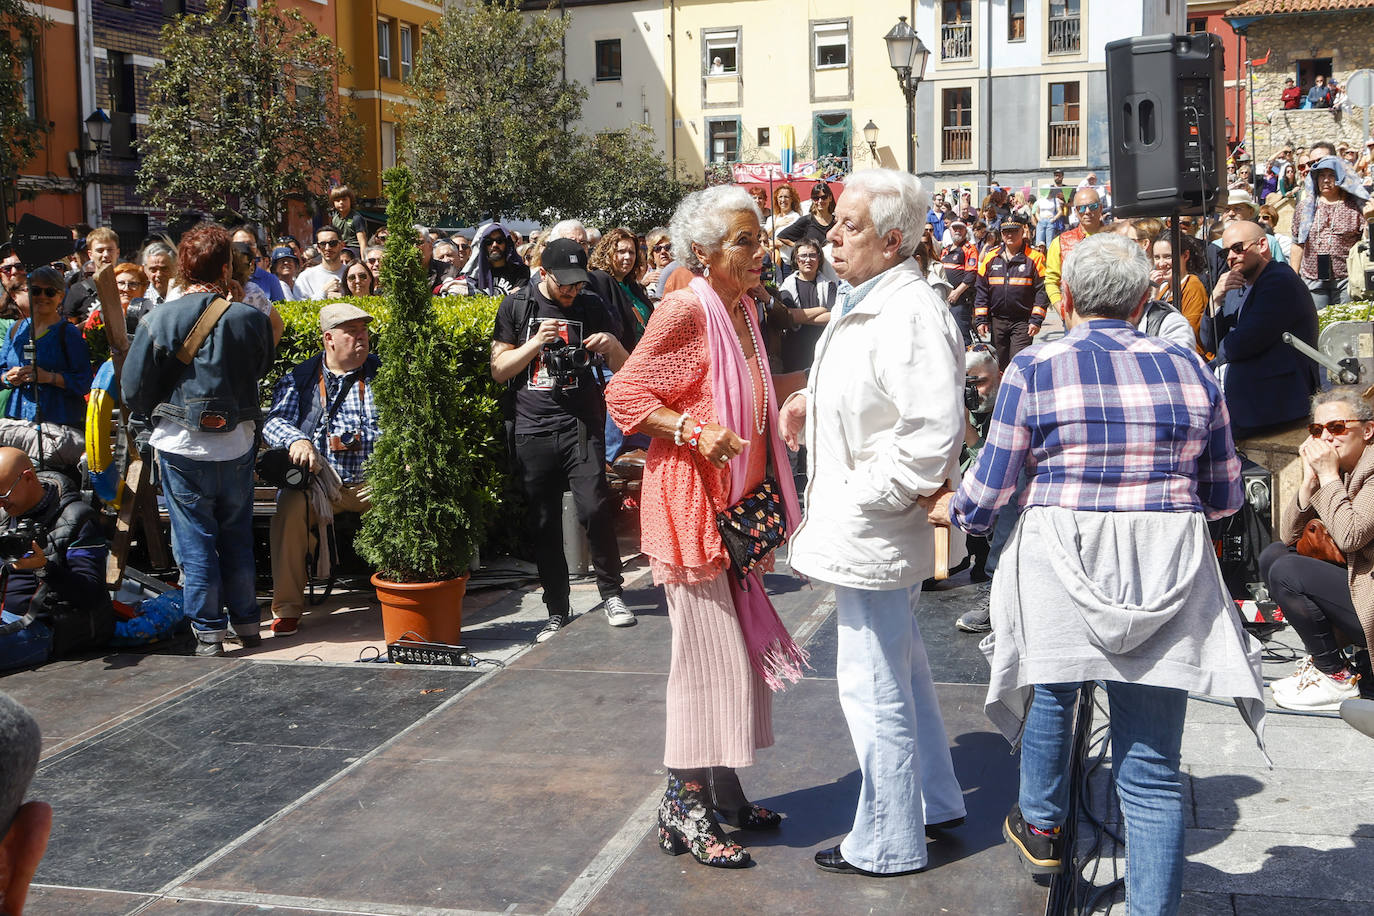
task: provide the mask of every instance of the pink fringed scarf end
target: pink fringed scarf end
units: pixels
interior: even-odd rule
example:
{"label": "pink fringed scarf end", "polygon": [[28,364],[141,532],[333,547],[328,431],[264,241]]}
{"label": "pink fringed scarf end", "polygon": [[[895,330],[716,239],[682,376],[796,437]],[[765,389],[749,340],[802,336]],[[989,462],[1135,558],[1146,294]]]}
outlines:
{"label": "pink fringed scarf end", "polygon": [[809,654],[792,639],[767,596],[759,574],[754,572],[749,575],[751,587],[746,589],[731,575],[731,589],[746,648],[751,665],[772,691],[777,692],[785,688],[786,683],[797,683],[803,675],[803,667],[809,667]]}

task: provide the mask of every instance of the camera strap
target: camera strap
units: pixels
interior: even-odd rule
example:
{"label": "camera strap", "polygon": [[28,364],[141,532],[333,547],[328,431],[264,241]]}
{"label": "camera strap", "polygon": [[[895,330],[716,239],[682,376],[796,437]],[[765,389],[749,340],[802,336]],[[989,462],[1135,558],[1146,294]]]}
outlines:
{"label": "camera strap", "polygon": [[176,352],[177,359],[186,366],[190,366],[196,354],[231,304],[225,297],[215,297],[197,319],[190,332]]}
{"label": "camera strap", "polygon": [[[348,393],[348,386],[342,385],[332,404],[328,398],[325,377],[326,370],[321,360],[321,373],[318,379],[319,400],[317,405],[313,405],[303,424],[302,432],[313,441],[314,435],[318,429],[322,412],[327,427],[339,410]],[[365,402],[365,381],[360,371],[356,383],[360,404]]]}

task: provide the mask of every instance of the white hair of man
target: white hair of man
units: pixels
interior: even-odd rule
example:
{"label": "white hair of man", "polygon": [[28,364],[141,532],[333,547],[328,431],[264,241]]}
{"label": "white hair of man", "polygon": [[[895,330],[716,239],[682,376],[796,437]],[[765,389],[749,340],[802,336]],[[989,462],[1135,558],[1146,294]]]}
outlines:
{"label": "white hair of man", "polygon": [[594,227],[586,227],[587,239],[589,247],[594,248],[602,239],[603,235],[601,231]]}
{"label": "white hair of man", "polygon": [[901,232],[902,240],[898,253],[900,260],[910,257],[920,241],[929,206],[929,197],[921,183],[914,175],[891,169],[868,169],[851,174],[845,183],[844,194],[862,193],[868,200],[868,214],[880,239],[895,229]]}
{"label": "white hair of man", "polygon": [[175,265],[177,254],[175,248],[167,242],[159,239],[155,239],[144,246],[139,255],[139,264],[145,264],[148,257],[163,255],[169,257],[171,263]]}
{"label": "white hair of man", "polygon": [[4,693],[0,693],[0,839],[6,835],[20,807],[36,769],[41,749],[41,738],[38,726],[32,716],[24,707]]}
{"label": "white hair of man", "polygon": [[987,345],[970,347],[966,351],[966,371],[973,371],[986,365],[997,366],[996,351]]}
{"label": "white hair of man", "polygon": [[553,225],[544,241],[551,241],[557,239],[574,239],[574,234],[580,230],[584,235],[589,235],[587,228],[579,219],[564,219]]}
{"label": "white hair of man", "polygon": [[752,197],[741,187],[736,185],[720,185],[694,192],[683,199],[672,217],[669,228],[673,258],[693,270],[701,271],[705,267],[693,248],[694,244],[708,254],[720,250],[732,221],[739,212],[748,210],[762,221],[760,212]]}
{"label": "white hair of man", "polygon": [[1140,303],[1149,286],[1150,262],[1139,245],[1123,236],[1111,233],[1096,233],[1074,247],[1071,257],[1065,259],[1062,281],[1071,294],[1073,309],[1079,316],[1126,320]]}

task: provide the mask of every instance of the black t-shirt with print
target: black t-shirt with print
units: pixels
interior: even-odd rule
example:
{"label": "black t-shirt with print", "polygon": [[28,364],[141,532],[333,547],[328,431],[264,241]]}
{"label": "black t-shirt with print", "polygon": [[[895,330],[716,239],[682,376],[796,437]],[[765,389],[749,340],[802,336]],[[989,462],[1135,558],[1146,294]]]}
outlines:
{"label": "black t-shirt with print", "polygon": [[[573,378],[570,384],[560,388],[550,378],[542,351],[510,383],[514,390],[515,434],[557,432],[575,428],[578,418],[587,423],[591,433],[600,435],[604,425],[605,404],[600,385],[590,372],[584,372]],[[546,297],[536,283],[530,283],[522,290],[506,296],[499,305],[495,323],[494,340],[520,347],[538,330],[541,320],[554,318],[562,322],[560,332],[568,346],[581,346],[586,337],[599,332],[614,332],[610,316],[600,297],[584,290],[566,310]]]}

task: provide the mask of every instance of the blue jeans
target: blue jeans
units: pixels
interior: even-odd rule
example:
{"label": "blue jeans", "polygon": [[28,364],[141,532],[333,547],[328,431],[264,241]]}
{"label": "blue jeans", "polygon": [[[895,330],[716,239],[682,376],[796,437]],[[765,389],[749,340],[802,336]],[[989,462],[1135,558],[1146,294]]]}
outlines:
{"label": "blue jeans", "polygon": [[1014,530],[1021,514],[1020,499],[1028,487],[1031,475],[1023,468],[1018,477],[1017,486],[1010,500],[997,511],[990,536],[989,552],[985,564],[985,569],[988,574],[994,574],[998,565],[1001,553]]}
{"label": "blue jeans", "polygon": [[1035,244],[1043,244],[1048,248],[1049,245],[1057,235],[1056,228],[1059,222],[1052,218],[1042,218],[1036,223],[1035,240]]}
{"label": "blue jeans", "polygon": [[915,612],[922,593],[920,583],[910,588],[881,591],[834,586],[838,628],[837,683],[841,704],[858,757],[862,780],[853,827],[840,846],[844,860],[860,868],[880,873],[905,871],[924,867],[928,861],[924,825],[963,817],[966,813],[961,789],[954,772],[949,744]]}
{"label": "blue jeans", "polygon": [[[1183,795],[1180,773],[1180,750],[1187,700],[1184,690],[1108,681],[1104,683],[1110,705],[1113,768],[1126,830],[1126,899],[1129,916],[1173,915],[1179,910],[1184,859]],[[1036,685],[1021,742],[1021,779],[1019,803],[1025,822],[1043,829],[1064,825],[1069,795],[1069,767],[1072,750],[1072,714],[1081,684]]]}
{"label": "blue jeans", "polygon": [[239,635],[257,635],[261,621],[255,593],[255,567],[252,536],[254,450],[238,458],[218,463],[158,452],[162,484],[170,521],[172,548],[181,570],[185,612],[199,641],[223,642],[230,621]]}
{"label": "blue jeans", "polygon": [[[637,449],[649,449],[650,437],[645,434],[635,434],[627,435],[621,431],[608,412],[604,424],[605,446],[604,450],[605,460],[608,465],[613,464],[616,458],[623,453]],[[601,374],[603,388],[614,375],[608,368],[602,367],[598,370]]]}

